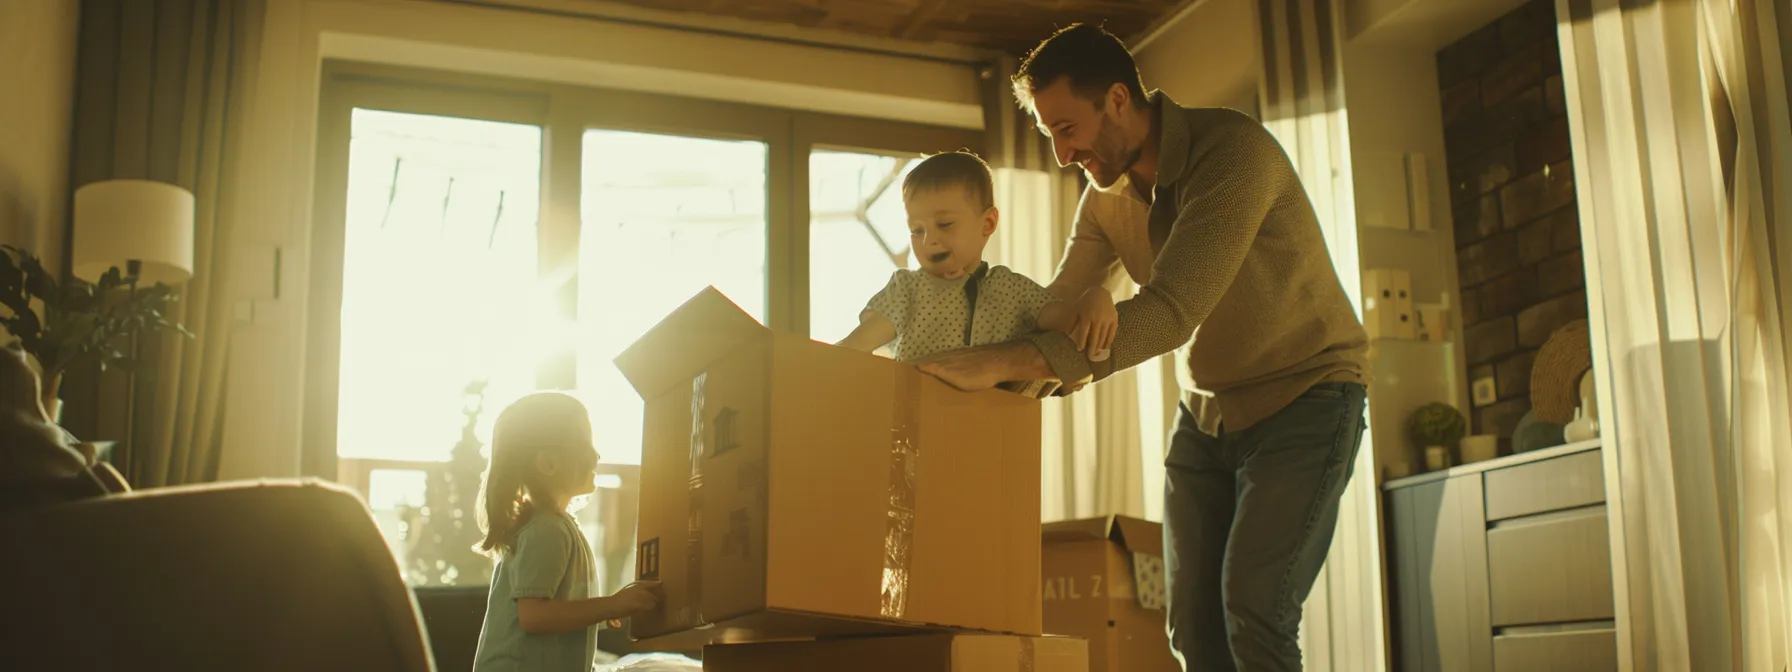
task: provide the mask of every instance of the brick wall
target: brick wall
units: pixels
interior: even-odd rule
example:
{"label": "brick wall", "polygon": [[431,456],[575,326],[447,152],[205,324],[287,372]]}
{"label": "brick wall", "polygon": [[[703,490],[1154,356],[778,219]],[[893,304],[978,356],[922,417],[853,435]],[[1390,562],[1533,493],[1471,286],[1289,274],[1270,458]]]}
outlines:
{"label": "brick wall", "polygon": [[1535,0],[1437,53],[1463,307],[1464,344],[1471,382],[1490,376],[1496,383],[1498,401],[1475,408],[1471,415],[1475,433],[1497,433],[1508,443],[1516,423],[1529,409],[1530,374],[1538,347],[1562,324],[1587,315],[1570,146],[1553,1]]}

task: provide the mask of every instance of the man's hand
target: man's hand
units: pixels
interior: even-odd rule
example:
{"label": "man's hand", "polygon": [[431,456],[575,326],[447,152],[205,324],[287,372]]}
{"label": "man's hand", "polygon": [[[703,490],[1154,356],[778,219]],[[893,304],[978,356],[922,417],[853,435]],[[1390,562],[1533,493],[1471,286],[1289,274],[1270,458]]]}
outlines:
{"label": "man's hand", "polygon": [[1074,325],[1068,334],[1072,341],[1092,361],[1106,361],[1117,330],[1117,309],[1111,295],[1103,286],[1097,285],[1086,290],[1077,302],[1077,312]]}
{"label": "man's hand", "polygon": [[962,391],[978,391],[990,389],[1001,383],[1010,381],[1047,379],[1054,376],[1036,347],[1026,341],[1013,341],[1005,343],[937,353],[913,362],[920,371],[933,376]]}

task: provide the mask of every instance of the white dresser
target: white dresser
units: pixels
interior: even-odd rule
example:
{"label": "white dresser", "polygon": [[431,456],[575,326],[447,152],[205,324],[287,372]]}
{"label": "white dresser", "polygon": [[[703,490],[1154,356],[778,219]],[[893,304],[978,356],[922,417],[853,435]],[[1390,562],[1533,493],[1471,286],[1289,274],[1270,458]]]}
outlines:
{"label": "white dresser", "polygon": [[1410,672],[1597,672],[1618,670],[1601,444],[1591,441],[1524,453],[1391,481],[1384,484],[1394,669]]}

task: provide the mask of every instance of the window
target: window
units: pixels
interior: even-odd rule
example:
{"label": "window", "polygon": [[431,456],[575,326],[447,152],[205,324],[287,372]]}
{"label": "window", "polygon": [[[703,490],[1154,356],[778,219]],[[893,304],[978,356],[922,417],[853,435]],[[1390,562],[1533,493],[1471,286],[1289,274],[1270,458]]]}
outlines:
{"label": "window", "polygon": [[845,337],[859,324],[859,315],[869,299],[886,285],[894,270],[919,268],[910,250],[907,217],[901,199],[901,183],[918,162],[918,157],[817,149],[810,153],[810,334],[818,340],[833,343]]}
{"label": "window", "polygon": [[640,461],[643,401],[613,364],[615,358],[662,318],[704,288],[712,285],[762,322],[766,317],[767,147],[763,142],[602,130],[586,131],[583,142],[582,219],[579,261],[579,307],[578,386],[592,415],[594,434],[607,461],[635,465]]}
{"label": "window", "polygon": [[[487,404],[497,409],[534,387],[534,362],[528,332],[494,309],[531,293],[537,272],[536,244],[541,130],[534,126],[358,109],[353,112],[344,254],[337,454],[344,457],[396,460],[439,460],[461,437],[464,391],[469,382],[484,381]],[[480,438],[489,439],[490,413],[479,426]]]}
{"label": "window", "polygon": [[855,327],[859,311],[898,268],[912,268],[900,183],[922,153],[977,147],[982,133],[669,97],[333,62],[327,64],[320,120],[308,346],[306,457],[310,472],[339,479],[362,493],[411,583],[421,586],[487,582],[491,563],[467,550],[483,536],[473,524],[492,422],[508,403],[536,388],[567,388],[588,406],[600,454],[599,490],[573,511],[594,547],[602,592],[633,579],[643,401],[612,363],[616,356],[683,301],[712,284],[766,325],[833,343]]}

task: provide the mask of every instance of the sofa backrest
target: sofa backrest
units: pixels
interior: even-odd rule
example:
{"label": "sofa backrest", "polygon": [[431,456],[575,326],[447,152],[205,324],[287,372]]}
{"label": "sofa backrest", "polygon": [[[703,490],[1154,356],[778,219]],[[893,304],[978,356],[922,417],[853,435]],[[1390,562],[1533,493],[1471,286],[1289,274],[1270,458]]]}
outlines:
{"label": "sofa backrest", "polygon": [[10,552],[0,553],[0,574],[14,581],[4,591],[10,622],[0,630],[0,651],[12,669],[53,670],[359,670],[428,671],[434,669],[416,604],[369,511],[357,495],[337,486],[309,480],[249,482],[148,490],[0,515],[0,534]]}

